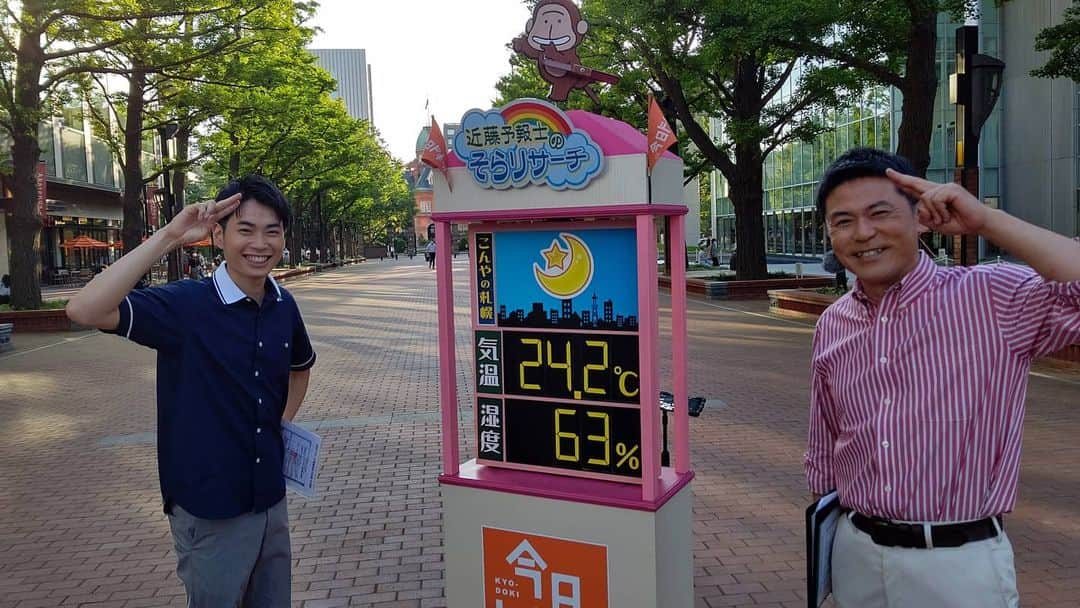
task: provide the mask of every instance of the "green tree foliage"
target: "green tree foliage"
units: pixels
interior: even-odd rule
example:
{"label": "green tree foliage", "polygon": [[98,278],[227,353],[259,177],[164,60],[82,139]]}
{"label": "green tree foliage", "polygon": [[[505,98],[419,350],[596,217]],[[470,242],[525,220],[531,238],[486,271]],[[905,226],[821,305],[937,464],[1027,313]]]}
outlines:
{"label": "green tree foliage", "polygon": [[930,147],[933,129],[934,102],[937,91],[937,20],[940,13],[945,12],[960,15],[977,9],[978,0],[834,0],[822,4],[829,12],[835,26],[823,32],[807,32],[791,38],[787,43],[793,50],[810,58],[830,62],[856,70],[875,83],[896,88],[902,95],[901,119],[898,129],[897,153],[911,160],[917,172],[924,176],[930,161]]}
{"label": "green tree foliage", "polygon": [[1065,9],[1062,23],[1045,29],[1036,37],[1035,50],[1040,51],[1048,51],[1052,54],[1043,67],[1032,71],[1032,75],[1040,77],[1055,78],[1067,78],[1080,83],[1080,4],[1075,4]]}
{"label": "green tree foliage", "polygon": [[[633,99],[643,98],[650,89],[656,92],[662,107],[675,116],[683,132],[706,166],[720,171],[729,184],[729,194],[735,209],[739,255],[736,259],[736,274],[743,279],[766,277],[764,232],[762,222],[762,164],[770,152],[790,142],[810,139],[823,128],[814,118],[864,85],[860,74],[821,62],[806,62],[785,43],[794,36],[813,38],[825,36],[835,18],[824,2],[809,0],[764,1],[630,0],[584,0],[582,10],[597,33],[601,50],[630,75],[625,85],[645,88],[627,96]],[[710,134],[710,118],[720,119],[723,134],[715,140]],[[647,115],[643,103],[633,124],[641,124]]]}
{"label": "green tree foliage", "polygon": [[[154,141],[158,128],[168,123],[176,125],[173,152],[161,156],[171,158],[170,169],[180,178],[192,160],[188,158],[187,142],[193,127],[220,110],[219,98],[208,95],[204,83],[217,72],[222,58],[253,51],[259,40],[257,35],[246,35],[256,23],[267,29],[265,13],[273,11],[273,4],[257,0],[174,0],[167,15],[134,18],[118,27],[136,33],[123,42],[92,55],[95,68],[80,83],[98,131],[114,152],[124,174],[123,200],[124,218],[122,234],[126,253],[138,246],[143,233],[144,185],[157,180],[162,170],[144,171],[143,145],[145,141]],[[184,205],[184,179],[174,179],[174,198],[178,204],[164,209],[165,218],[170,219]],[[120,91],[107,85],[106,78],[127,80],[126,90]],[[173,264],[171,279],[179,279],[179,265]]]}
{"label": "green tree foliage", "polygon": [[[0,126],[10,134],[12,141],[11,179],[13,198],[11,277],[13,308],[37,308],[41,303],[41,235],[43,218],[38,210],[35,168],[41,153],[38,138],[38,124],[50,114],[65,84],[75,77],[98,70],[96,55],[130,40],[137,33],[125,26],[128,22],[176,14],[175,2],[168,0],[23,0],[19,4],[7,3],[0,15]],[[146,41],[162,43],[167,39],[147,34]]]}
{"label": "green tree foliage", "polygon": [[210,120],[197,142],[200,149],[210,157],[204,168],[209,176],[237,176],[257,172],[276,182],[292,200],[297,220],[289,236],[289,250],[298,252],[305,245],[327,257],[331,249],[339,256],[352,255],[343,248],[351,242],[348,234],[385,234],[385,224],[405,224],[411,219],[412,205],[403,177],[403,168],[391,158],[369,124],[347,116],[343,103],[328,97],[336,85],[330,75],[316,65],[313,56],[304,49],[310,43],[311,31],[302,25],[310,14],[301,7],[293,14],[291,27],[251,51],[237,55],[233,60],[221,62],[221,86],[216,95],[228,101],[216,118]]}

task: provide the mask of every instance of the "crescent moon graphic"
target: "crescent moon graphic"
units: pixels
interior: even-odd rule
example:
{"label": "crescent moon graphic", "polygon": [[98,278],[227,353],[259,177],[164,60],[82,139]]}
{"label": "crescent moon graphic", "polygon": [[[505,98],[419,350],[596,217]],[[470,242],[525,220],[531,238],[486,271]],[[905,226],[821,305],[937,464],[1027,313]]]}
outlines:
{"label": "crescent moon graphic", "polygon": [[560,237],[570,246],[570,260],[563,271],[557,274],[546,274],[539,264],[534,262],[533,267],[535,277],[540,287],[549,295],[558,299],[571,299],[579,295],[587,289],[593,277],[593,270],[594,262],[590,249],[582,240],[570,233],[560,233]]}

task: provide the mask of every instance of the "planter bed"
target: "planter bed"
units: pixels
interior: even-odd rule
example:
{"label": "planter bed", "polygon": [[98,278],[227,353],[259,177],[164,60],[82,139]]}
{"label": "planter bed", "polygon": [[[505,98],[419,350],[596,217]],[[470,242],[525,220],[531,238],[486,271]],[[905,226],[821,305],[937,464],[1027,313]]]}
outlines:
{"label": "planter bed", "polygon": [[315,273],[316,269],[312,266],[307,268],[301,268],[291,269],[273,274],[275,281],[279,282],[283,282],[306,275]]}
{"label": "planter bed", "polygon": [[[721,281],[716,281],[693,278],[688,278],[686,288],[688,293],[711,300],[765,299],[769,295],[770,290],[785,289],[832,287],[835,279],[831,276],[809,275],[801,278],[777,278],[745,281],[741,280]],[[659,278],[659,284],[661,288],[670,289],[671,283],[670,277],[662,274]]]}
{"label": "planter bed", "polygon": [[336,268],[363,262],[366,258],[359,258],[357,259],[347,259],[340,262],[326,263],[318,263],[302,268],[296,268],[279,271],[273,274],[275,280],[279,282],[283,282],[314,273],[331,270]]}
{"label": "planter bed", "polygon": [[0,312],[0,323],[13,323],[13,333],[50,332],[80,330],[85,328],[72,322],[68,318],[64,309],[54,309],[7,311]]}
{"label": "planter bed", "polygon": [[1080,344],[1074,344],[1048,356],[1055,359],[1070,362],[1080,366]]}
{"label": "planter bed", "polygon": [[832,294],[823,294],[811,289],[779,289],[769,291],[768,296],[770,300],[770,312],[783,316],[810,318],[816,318],[831,304],[839,297]]}

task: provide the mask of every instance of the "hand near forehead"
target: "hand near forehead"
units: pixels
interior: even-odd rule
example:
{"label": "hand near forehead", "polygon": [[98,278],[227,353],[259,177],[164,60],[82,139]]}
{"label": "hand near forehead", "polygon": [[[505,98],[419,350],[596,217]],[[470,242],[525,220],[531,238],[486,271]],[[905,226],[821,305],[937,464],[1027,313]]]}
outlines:
{"label": "hand near forehead", "polygon": [[958,184],[952,183],[940,184],[914,176],[902,174],[891,169],[887,169],[886,176],[903,191],[918,200],[917,209],[919,223],[934,231],[944,235],[979,234],[987,220],[988,208],[969,192]]}
{"label": "hand near forehead", "polygon": [[168,232],[170,239],[178,245],[184,245],[205,239],[218,221],[234,212],[240,204],[242,194],[238,193],[220,201],[210,201],[187,206],[163,229]]}

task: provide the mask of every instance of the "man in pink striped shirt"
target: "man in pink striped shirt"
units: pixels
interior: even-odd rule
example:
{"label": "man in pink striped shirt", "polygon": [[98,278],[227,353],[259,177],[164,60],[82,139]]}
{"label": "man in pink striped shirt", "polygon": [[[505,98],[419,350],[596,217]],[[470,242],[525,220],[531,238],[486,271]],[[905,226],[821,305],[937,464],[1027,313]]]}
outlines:
{"label": "man in pink striped shirt", "polygon": [[[1015,505],[1028,372],[1033,359],[1080,340],[1080,244],[984,205],[957,184],[938,184],[917,178],[906,159],[876,150],[855,148],[840,158],[825,172],[817,201],[838,260],[858,277],[854,289],[827,309],[817,324],[813,347],[810,428],[805,463],[810,492],[821,495],[835,488],[847,515],[841,518],[833,546],[833,593],[840,607],[961,606],[1018,606],[1012,551],[1000,517]],[[1027,264],[940,268],[917,248],[920,225],[946,235],[981,235]]]}

